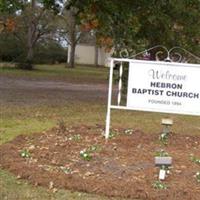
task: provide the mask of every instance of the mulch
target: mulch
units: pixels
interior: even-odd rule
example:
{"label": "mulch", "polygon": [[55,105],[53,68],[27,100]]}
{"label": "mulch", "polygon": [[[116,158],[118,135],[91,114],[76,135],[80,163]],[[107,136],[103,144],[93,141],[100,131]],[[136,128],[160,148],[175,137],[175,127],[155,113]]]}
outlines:
{"label": "mulch", "polygon": [[[48,131],[27,136],[23,135],[18,136],[12,141],[0,146],[0,167],[9,171],[16,175],[18,179],[25,179],[36,186],[40,185],[46,187],[54,192],[58,189],[68,189],[74,191],[78,191],[103,195],[110,197],[116,197],[140,199],[171,200],[200,200],[200,186],[195,177],[196,172],[200,170],[200,165],[190,160],[191,153],[200,159],[200,136],[185,135],[178,133],[171,133],[167,145],[162,144],[159,140],[160,133],[151,134],[145,133],[140,130],[131,129],[113,128],[111,132],[111,137],[107,142],[103,136],[103,127],[97,124],[94,127],[82,125],[74,127],[68,126],[56,127]],[[173,162],[166,179],[162,182],[167,186],[167,189],[156,189],[153,185],[158,179],[159,167],[156,167],[154,162],[155,152],[160,151],[162,148],[172,156]],[[87,152],[88,157],[82,155]]]}

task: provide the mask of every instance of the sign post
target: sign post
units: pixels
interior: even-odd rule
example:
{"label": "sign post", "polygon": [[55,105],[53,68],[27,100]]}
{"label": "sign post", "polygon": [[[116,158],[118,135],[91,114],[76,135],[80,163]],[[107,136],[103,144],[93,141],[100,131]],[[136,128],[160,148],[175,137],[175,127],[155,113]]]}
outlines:
{"label": "sign post", "polygon": [[109,82],[108,97],[107,113],[106,120],[105,138],[108,139],[109,137],[110,122],[111,112],[112,91],[113,74],[114,62],[114,61],[112,58],[110,66]]}

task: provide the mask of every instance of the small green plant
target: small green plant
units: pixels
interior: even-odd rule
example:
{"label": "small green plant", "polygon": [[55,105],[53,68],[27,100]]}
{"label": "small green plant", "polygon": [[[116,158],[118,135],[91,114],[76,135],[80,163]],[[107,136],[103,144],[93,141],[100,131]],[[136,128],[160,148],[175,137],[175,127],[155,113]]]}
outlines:
{"label": "small green plant", "polygon": [[198,158],[192,154],[190,156],[190,160],[195,163],[200,165],[200,158]]}
{"label": "small green plant", "polygon": [[90,161],[92,158],[92,153],[94,153],[96,151],[100,151],[101,149],[102,148],[98,145],[93,145],[89,147],[88,148],[81,151],[80,152],[80,156],[85,160]]}
{"label": "small green plant", "polygon": [[196,172],[195,176],[198,183],[200,183],[200,171]]}
{"label": "small green plant", "polygon": [[167,145],[168,143],[168,133],[162,133],[159,138],[159,140],[163,143],[161,144]]}
{"label": "small green plant", "polygon": [[68,167],[60,166],[60,169],[66,174],[71,174],[72,173],[72,169]]}
{"label": "small green plant", "polygon": [[156,189],[161,189],[159,190],[167,189],[167,185],[163,183],[160,181],[156,181],[153,183],[153,187]]}
{"label": "small green plant", "polygon": [[92,153],[93,152],[102,150],[100,149],[102,148],[98,145],[93,145],[91,146],[87,149],[87,150]]}
{"label": "small green plant", "polygon": [[90,161],[92,158],[91,152],[89,152],[86,148],[85,150],[81,150],[80,153],[80,155],[83,160]]}
{"label": "small green plant", "polygon": [[165,165],[161,165],[160,168],[161,169],[167,171],[169,170],[169,166]]}
{"label": "small green plant", "polygon": [[132,135],[133,133],[133,129],[127,129],[123,132],[127,135]]}
{"label": "small green plant", "polygon": [[63,119],[59,119],[57,122],[58,130],[59,133],[64,133],[66,131],[66,127],[65,122]]}
{"label": "small green plant", "polygon": [[81,138],[80,134],[75,134],[77,135],[73,135],[69,137],[69,140],[76,141],[80,141],[81,139]]}
{"label": "small green plant", "polygon": [[158,151],[156,151],[155,156],[158,157],[168,157],[169,155],[169,153],[168,153],[162,149]]}
{"label": "small green plant", "polygon": [[111,131],[109,135],[109,139],[111,139],[117,136],[118,134],[119,133],[115,131]]}
{"label": "small green plant", "polygon": [[24,158],[30,158],[31,156],[30,152],[26,149],[25,149],[20,152],[20,156]]}

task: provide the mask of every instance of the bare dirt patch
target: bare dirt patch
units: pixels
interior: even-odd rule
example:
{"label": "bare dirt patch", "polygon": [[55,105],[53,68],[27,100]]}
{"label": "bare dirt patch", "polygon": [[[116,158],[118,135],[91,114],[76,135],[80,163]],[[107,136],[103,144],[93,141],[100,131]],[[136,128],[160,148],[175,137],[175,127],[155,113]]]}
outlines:
{"label": "bare dirt patch", "polygon": [[[75,127],[64,127],[55,128],[49,131],[29,136],[19,136],[11,142],[4,144],[0,147],[0,167],[13,173],[19,178],[26,179],[35,185],[41,185],[53,190],[56,188],[64,188],[76,191],[81,191],[109,196],[113,196],[126,198],[166,200],[200,200],[200,186],[194,176],[197,171],[200,171],[200,166],[190,160],[190,153],[200,158],[200,136],[182,135],[174,133],[171,134],[167,145],[161,144],[159,140],[159,134],[146,134],[139,130],[133,130],[129,131],[118,128],[112,131],[112,137],[106,142],[102,134],[103,128],[97,125],[94,127],[83,126]],[[154,165],[154,160],[155,152],[161,149],[165,149],[173,158],[173,164],[169,174],[164,182],[168,188],[164,190],[155,189],[153,185],[158,178],[158,173],[159,169]],[[88,156],[83,155],[84,151]]]}

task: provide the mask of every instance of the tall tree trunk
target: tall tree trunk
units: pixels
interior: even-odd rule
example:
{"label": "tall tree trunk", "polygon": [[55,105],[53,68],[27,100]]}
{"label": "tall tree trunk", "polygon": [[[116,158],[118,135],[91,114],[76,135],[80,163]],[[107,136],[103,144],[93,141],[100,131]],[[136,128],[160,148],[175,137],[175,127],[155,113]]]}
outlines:
{"label": "tall tree trunk", "polygon": [[71,46],[70,56],[69,65],[70,68],[74,68],[75,66],[75,52],[76,44],[74,43],[72,43]]}
{"label": "tall tree trunk", "polygon": [[95,48],[94,46],[95,50],[95,56],[94,60],[95,58],[94,63],[97,68],[99,65],[98,64],[99,56],[98,45],[97,45],[96,32],[94,36],[95,38]]}
{"label": "tall tree trunk", "polygon": [[32,43],[33,31],[33,26],[31,22],[30,23],[28,28],[27,43],[27,55],[26,59],[28,62],[32,62],[33,56],[33,47]]}
{"label": "tall tree trunk", "polygon": [[75,16],[73,12],[74,11],[70,11],[69,13],[70,19],[70,29],[69,33],[71,50],[70,53],[69,67],[72,68],[76,67],[75,66],[75,51],[77,42],[76,35],[76,25]]}
{"label": "tall tree trunk", "polygon": [[35,27],[33,22],[34,18],[34,16],[36,5],[36,0],[32,0],[31,3],[31,14],[28,28],[27,41],[27,54],[24,68],[27,69],[31,70],[33,67],[32,65],[34,53],[33,49],[33,45],[35,37]]}
{"label": "tall tree trunk", "polygon": [[94,46],[95,50],[95,63],[94,63],[97,68],[99,66],[98,63],[99,58],[98,47],[96,43],[95,44],[95,48]]}

